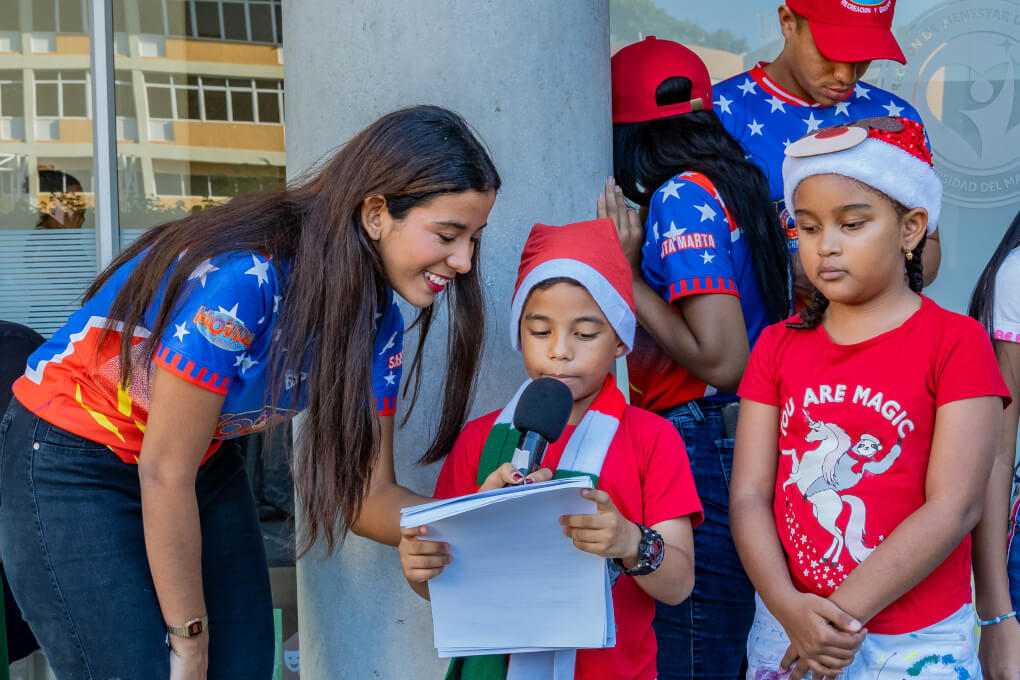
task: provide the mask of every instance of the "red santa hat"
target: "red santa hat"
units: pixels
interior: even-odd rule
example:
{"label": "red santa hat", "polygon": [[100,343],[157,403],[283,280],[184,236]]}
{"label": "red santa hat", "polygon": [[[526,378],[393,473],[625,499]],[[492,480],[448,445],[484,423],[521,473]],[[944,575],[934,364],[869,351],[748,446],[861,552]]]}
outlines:
{"label": "red santa hat", "polygon": [[546,280],[563,277],[572,279],[585,288],[594,299],[629,352],[633,346],[636,322],[631,269],[622,249],[612,220],[606,218],[559,226],[537,224],[532,228],[523,250],[511,306],[510,334],[512,347],[520,352],[520,321],[526,299],[535,286]]}
{"label": "red santa hat", "polygon": [[924,128],[920,123],[906,118],[880,117],[860,120],[850,124],[820,129],[788,145],[782,169],[786,207],[791,213],[796,209],[793,200],[798,184],[808,177],[821,174],[834,174],[853,178],[880,191],[910,209],[921,207],[928,212],[928,234],[936,229],[940,217],[943,187],[933,168],[932,155],[927,143]]}

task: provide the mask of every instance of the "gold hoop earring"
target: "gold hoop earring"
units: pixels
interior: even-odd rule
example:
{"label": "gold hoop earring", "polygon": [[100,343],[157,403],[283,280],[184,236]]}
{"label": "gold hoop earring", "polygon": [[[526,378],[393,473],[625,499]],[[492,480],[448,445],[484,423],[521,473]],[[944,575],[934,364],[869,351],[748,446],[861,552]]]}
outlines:
{"label": "gold hoop earring", "polygon": [[904,252],[905,258],[908,262],[913,260],[914,256],[913,252],[909,249],[905,249]]}

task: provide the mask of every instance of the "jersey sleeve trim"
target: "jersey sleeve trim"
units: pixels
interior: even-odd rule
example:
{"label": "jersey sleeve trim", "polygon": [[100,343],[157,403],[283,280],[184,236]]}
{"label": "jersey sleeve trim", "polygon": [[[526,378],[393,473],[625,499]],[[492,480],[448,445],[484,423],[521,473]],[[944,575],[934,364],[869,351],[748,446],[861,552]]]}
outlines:
{"label": "jersey sleeve trim", "polygon": [[153,359],[153,363],[182,379],[212,392],[223,395],[227,394],[232,380],[231,376],[223,376],[197,364],[187,357],[160,344]]}
{"label": "jersey sleeve trim", "polygon": [[727,277],[694,277],[669,283],[669,302],[688,296],[704,294],[728,294],[740,297],[735,281]]}
{"label": "jersey sleeve trim", "polygon": [[394,415],[396,411],[396,404],[397,400],[396,395],[392,397],[388,397],[376,398],[376,407],[378,415],[383,416]]}

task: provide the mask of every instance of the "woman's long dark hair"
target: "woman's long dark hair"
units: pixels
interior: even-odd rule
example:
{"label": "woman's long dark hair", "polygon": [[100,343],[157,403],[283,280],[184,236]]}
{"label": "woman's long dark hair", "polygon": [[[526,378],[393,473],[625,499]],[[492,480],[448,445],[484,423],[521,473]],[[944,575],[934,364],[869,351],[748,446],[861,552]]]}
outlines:
{"label": "woman's long dark hair", "polygon": [[1002,264],[1012,251],[1020,245],[1020,211],[1014,218],[980,276],[971,297],[968,314],[982,323],[991,336],[993,329],[993,316],[995,304],[995,285],[998,272]]}
{"label": "woman's long dark hair", "polygon": [[[799,321],[790,321],[786,323],[787,327],[797,329],[813,329],[819,325],[830,302],[819,290],[815,289],[811,300],[807,307],[798,313]],[[922,257],[927,235],[925,233],[912,251],[912,257],[908,258],[904,255],[907,282],[909,287],[913,292],[920,293],[924,286]],[[902,221],[910,209],[881,191],[869,185],[853,180],[866,189],[890,202],[899,220]]]}
{"label": "woman's long dark hair", "polygon": [[[769,321],[776,322],[789,316],[791,296],[791,268],[785,236],[769,194],[767,181],[760,169],[745,157],[745,152],[738,142],[729,135],[712,110],[694,112],[646,122],[614,124],[614,175],[625,196],[637,204],[647,206],[654,191],[679,172],[692,171],[705,175],[717,189],[724,203],[746,239],[756,277]],[[691,81],[683,77],[672,77],[660,84],[655,93],[659,106],[690,101]]]}
{"label": "woman's long dark hair", "polygon": [[[483,192],[499,190],[501,180],[488,154],[461,117],[440,107],[418,106],[391,112],[360,132],[320,168],[314,169],[288,188],[237,197],[229,203],[149,230],[121,253],[87,290],[86,299],[95,295],[117,269],[136,256],[144,255],[112,302],[108,329],[120,322],[124,325],[120,341],[121,383],[129,385],[132,373],[131,340],[166,277],[166,291],[140,355],[150,359],[174,312],[176,302],[186,288],[187,276],[206,260],[229,252],[251,250],[292,263],[270,356],[269,404],[280,404],[285,375],[302,376],[293,398],[305,387],[308,394],[307,418],[291,464],[303,521],[299,552],[303,555],[322,534],[331,552],[360,514],[381,438],[371,388],[374,313],[388,294],[388,282],[375,244],[367,235],[360,220],[363,201],[372,195],[384,195],[390,215],[398,220],[439,195],[471,190]],[[439,460],[450,450],[468,411],[484,337],[483,301],[476,248],[469,274],[456,276],[447,298],[450,323],[442,416],[437,433],[421,460]],[[418,348],[411,370],[415,383],[412,408],[420,386],[422,350],[433,320],[433,307],[422,309],[415,323],[420,328]]]}

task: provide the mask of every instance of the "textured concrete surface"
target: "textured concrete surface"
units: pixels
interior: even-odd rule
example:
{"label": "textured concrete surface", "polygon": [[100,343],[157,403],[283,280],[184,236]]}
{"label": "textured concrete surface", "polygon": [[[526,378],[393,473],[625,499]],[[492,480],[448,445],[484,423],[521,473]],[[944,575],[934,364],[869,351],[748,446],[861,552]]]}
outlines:
{"label": "textured concrete surface", "polygon": [[[594,217],[595,198],[611,165],[608,0],[428,0],[422,1],[284,0],[287,158],[288,174],[292,177],[385,112],[416,103],[438,104],[461,112],[488,145],[504,182],[484,235],[482,268],[488,300],[488,340],[473,415],[480,415],[501,405],[525,377],[518,355],[509,348],[507,319],[520,248],[533,222],[558,224]],[[434,654],[429,606],[411,592],[401,577],[396,551],[352,536],[340,552],[328,558],[318,549],[297,564],[302,677],[312,680],[343,678],[442,678],[445,665]],[[433,404],[442,377],[444,336],[438,332],[428,348],[422,398],[408,425],[396,433],[397,476],[402,484],[430,494],[439,468],[415,465],[436,419]],[[415,346],[414,333],[405,338],[405,347]]]}

